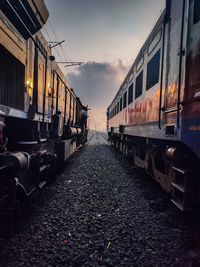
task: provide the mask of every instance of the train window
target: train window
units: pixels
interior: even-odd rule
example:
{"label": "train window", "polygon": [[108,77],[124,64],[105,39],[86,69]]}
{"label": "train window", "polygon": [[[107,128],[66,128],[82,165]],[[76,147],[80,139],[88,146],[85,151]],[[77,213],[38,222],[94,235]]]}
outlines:
{"label": "train window", "polygon": [[123,107],[124,109],[127,105],[127,91],[126,91],[123,96]]}
{"label": "train window", "polygon": [[127,88],[128,82],[129,81],[126,81],[123,87],[125,90]]}
{"label": "train window", "polygon": [[200,21],[200,1],[199,0],[195,0],[194,5],[194,23],[198,23],[196,22]]}
{"label": "train window", "polygon": [[144,56],[142,56],[142,57],[138,63],[137,64],[136,69],[137,73],[142,67],[144,62]]}
{"label": "train window", "polygon": [[162,35],[162,29],[159,29],[155,36],[151,42],[148,48],[148,56],[151,54],[159,43],[161,39]]}
{"label": "train window", "polygon": [[128,93],[128,104],[132,103],[133,101],[133,83],[129,86]]}
{"label": "train window", "polygon": [[143,83],[143,71],[141,71],[139,75],[138,75],[136,79],[135,94],[135,99],[139,97],[141,94],[142,96],[142,89],[143,85],[142,87]]}
{"label": "train window", "polygon": [[120,99],[120,112],[122,109],[122,96]]}
{"label": "train window", "polygon": [[120,103],[118,101],[117,106],[117,113],[119,113],[120,109],[119,111],[120,107]]}
{"label": "train window", "polygon": [[133,79],[133,73],[132,73],[129,78],[129,83],[131,83]]}
{"label": "train window", "polygon": [[146,90],[148,90],[157,83],[159,82],[160,65],[160,48],[158,51],[148,63],[147,66],[147,75]]}

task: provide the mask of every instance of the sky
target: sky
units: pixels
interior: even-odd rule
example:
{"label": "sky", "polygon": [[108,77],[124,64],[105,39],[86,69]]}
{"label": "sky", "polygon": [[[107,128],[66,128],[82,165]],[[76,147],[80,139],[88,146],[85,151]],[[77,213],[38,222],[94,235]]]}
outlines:
{"label": "sky", "polygon": [[61,47],[53,48],[52,51],[57,61],[62,61],[85,62],[81,66],[69,67],[60,66],[72,87],[80,98],[84,105],[88,105],[91,110],[89,112],[89,127],[98,130],[106,130],[106,110],[117,92],[136,56],[148,36],[160,14],[165,4],[165,0],[71,0],[45,0],[49,13],[49,19],[43,30],[43,33],[48,41],[60,41],[65,40]]}

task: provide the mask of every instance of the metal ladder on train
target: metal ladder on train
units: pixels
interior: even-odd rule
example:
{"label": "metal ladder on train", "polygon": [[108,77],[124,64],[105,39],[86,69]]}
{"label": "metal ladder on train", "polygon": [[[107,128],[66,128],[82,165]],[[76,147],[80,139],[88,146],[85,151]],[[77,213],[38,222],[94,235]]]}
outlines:
{"label": "metal ladder on train", "polygon": [[192,174],[193,174],[191,170],[186,169],[174,166],[172,168],[175,173],[175,179],[173,183],[172,181],[172,196],[171,201],[177,208],[183,212],[186,211],[190,211],[192,207],[193,203],[194,195],[193,196],[194,190],[194,186],[192,186],[193,179]]}

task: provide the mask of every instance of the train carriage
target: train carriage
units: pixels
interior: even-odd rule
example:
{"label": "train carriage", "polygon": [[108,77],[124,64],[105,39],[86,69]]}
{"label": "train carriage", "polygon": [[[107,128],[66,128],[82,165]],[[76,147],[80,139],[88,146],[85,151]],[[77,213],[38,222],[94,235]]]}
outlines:
{"label": "train carriage", "polygon": [[83,125],[82,114],[85,107],[77,96],[59,67],[51,53],[51,49],[40,30],[46,22],[48,18],[48,11],[43,1],[29,0],[2,0],[0,3],[0,179],[0,216],[6,214],[12,214],[17,200],[22,196],[29,196],[35,189],[43,187],[51,177],[56,166],[68,159],[78,146],[85,143],[87,139],[87,120],[85,119]]}
{"label": "train carriage", "polygon": [[199,204],[200,193],[199,188],[200,171],[199,167],[200,159],[200,64],[199,56],[200,52],[200,2],[197,0],[166,0],[166,6],[138,55],[120,88],[111,104],[108,108],[108,128],[109,138],[117,148],[126,154],[130,154],[136,165],[142,167],[157,180],[166,191],[172,193],[172,201],[180,210],[187,210],[194,206]]}

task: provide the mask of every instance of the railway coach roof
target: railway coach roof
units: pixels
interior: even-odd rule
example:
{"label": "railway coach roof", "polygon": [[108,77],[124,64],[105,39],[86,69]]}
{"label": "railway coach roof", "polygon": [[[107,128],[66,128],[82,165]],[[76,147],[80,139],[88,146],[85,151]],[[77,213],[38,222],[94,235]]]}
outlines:
{"label": "railway coach roof", "polygon": [[155,25],[154,25],[152,30],[149,35],[144,44],[140,50],[130,69],[126,76],[113,100],[109,106],[108,108],[110,108],[113,103],[116,99],[120,93],[123,87],[126,83],[129,77],[133,71],[134,67],[138,64],[151,41],[156,34],[160,26],[163,22],[166,14],[166,8],[164,8],[158,20],[157,20]]}
{"label": "railway coach roof", "polygon": [[43,0],[1,0],[0,3],[0,8],[10,21],[15,27],[23,37],[25,39],[27,39],[32,35],[39,31],[47,21],[48,17],[49,17],[49,13],[45,4]]}

